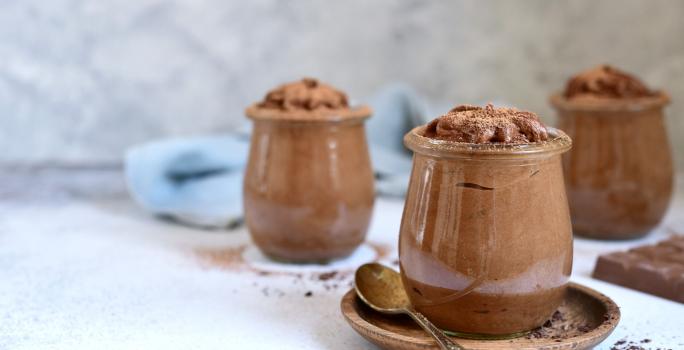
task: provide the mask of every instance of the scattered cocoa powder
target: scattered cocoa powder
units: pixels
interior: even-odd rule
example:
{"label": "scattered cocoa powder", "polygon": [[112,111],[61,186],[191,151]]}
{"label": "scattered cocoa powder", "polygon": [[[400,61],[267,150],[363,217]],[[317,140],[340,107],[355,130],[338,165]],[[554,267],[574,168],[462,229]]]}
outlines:
{"label": "scattered cocoa powder", "polygon": [[331,271],[329,272],[320,274],[318,277],[318,279],[322,281],[326,281],[331,279],[335,277],[338,273],[338,271]]}
{"label": "scattered cocoa powder", "polygon": [[[299,272],[264,270],[253,266],[242,257],[247,248],[246,243],[235,247],[229,247],[217,249],[210,249],[204,248],[193,251],[201,264],[208,268],[213,267],[234,271],[242,271],[255,273],[260,276],[272,276],[270,275],[284,276],[289,275],[301,279],[305,276]],[[313,272],[309,275],[314,279],[322,281],[326,281],[335,277],[339,280],[349,277],[355,271],[351,270],[338,270],[320,274]],[[379,261],[387,258],[391,250],[388,246],[376,243],[368,242],[366,243],[375,253],[375,257],[373,261]]]}
{"label": "scattered cocoa powder", "polygon": [[590,332],[593,328],[588,324],[579,323],[572,322],[565,317],[563,307],[562,305],[560,310],[555,311],[551,318],[544,323],[540,328],[534,330],[527,335],[527,339],[552,339],[557,341]]}
{"label": "scattered cocoa powder", "polygon": [[651,342],[651,339],[646,338],[639,341],[634,341],[625,339],[621,339],[617,341],[611,346],[610,350],[648,350],[646,349],[655,350],[673,350],[670,348],[664,348],[660,347],[652,348],[654,347],[645,348],[639,344],[646,344]]}
{"label": "scattered cocoa powder", "polygon": [[246,245],[242,245],[235,247],[229,247],[221,249],[200,249],[195,252],[200,259],[200,262],[208,266],[215,266],[229,270],[242,270],[245,268],[244,261],[242,256],[246,248]]}
{"label": "scattered cocoa powder", "polygon": [[[265,283],[268,283],[268,278],[279,277],[292,277],[292,283],[301,285],[305,288],[312,283],[319,285],[323,290],[328,291],[337,290],[341,288],[353,288],[354,269],[334,270],[326,272],[311,272],[307,273],[287,271],[283,271],[263,270],[252,265],[243,258],[243,254],[247,248],[246,244],[235,247],[231,247],[216,249],[202,249],[194,251],[196,255],[200,260],[200,262],[208,267],[216,267],[230,271],[252,273],[266,279]],[[266,297],[281,297],[285,295],[284,291],[271,287],[262,287],[259,282],[253,281],[252,286],[259,289],[262,295]],[[367,243],[376,253],[375,261],[386,259],[391,249],[384,245],[369,242]],[[307,291],[303,296],[308,297],[313,296],[313,291]]]}

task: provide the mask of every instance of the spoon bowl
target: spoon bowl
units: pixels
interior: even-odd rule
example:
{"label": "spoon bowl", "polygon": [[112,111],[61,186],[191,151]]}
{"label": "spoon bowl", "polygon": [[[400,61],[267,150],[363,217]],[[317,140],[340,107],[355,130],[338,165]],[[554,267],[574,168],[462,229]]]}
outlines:
{"label": "spoon bowl", "polygon": [[404,313],[406,309],[410,308],[410,303],[407,295],[403,287],[399,273],[378,263],[372,263],[363,265],[356,270],[355,277],[355,289],[359,297],[370,307],[379,312],[395,314]]}

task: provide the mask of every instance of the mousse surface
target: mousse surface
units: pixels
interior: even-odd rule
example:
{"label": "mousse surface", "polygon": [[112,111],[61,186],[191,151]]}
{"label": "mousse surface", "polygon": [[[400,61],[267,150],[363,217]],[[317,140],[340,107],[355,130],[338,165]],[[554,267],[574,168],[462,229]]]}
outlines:
{"label": "mousse surface", "polygon": [[345,93],[329,85],[312,78],[304,78],[300,80],[284,84],[268,92],[262,101],[256,103],[247,108],[246,113],[250,118],[265,119],[302,120],[324,120],[342,118],[364,118],[370,116],[371,110],[367,106],[350,107],[347,96]]}
{"label": "mousse surface", "polygon": [[547,129],[540,121],[537,115],[531,112],[518,110],[513,108],[498,108],[489,103],[486,107],[466,105],[461,105],[454,108],[447,113],[435,119],[427,125],[423,136],[436,139],[459,142],[481,144],[495,143],[518,144],[532,143],[546,141],[548,137]]}
{"label": "mousse surface", "polygon": [[634,76],[608,65],[601,65],[579,73],[567,81],[565,90],[563,94],[566,99],[585,98],[618,99],[631,99],[657,96],[657,92],[651,90],[640,80]]}
{"label": "mousse surface", "polygon": [[263,101],[258,104],[258,108],[271,109],[275,109],[285,111],[310,111],[322,109],[334,110],[345,109],[349,108],[348,100],[346,94],[328,85],[311,78],[305,78],[301,80],[281,85],[275,89],[268,92]]}

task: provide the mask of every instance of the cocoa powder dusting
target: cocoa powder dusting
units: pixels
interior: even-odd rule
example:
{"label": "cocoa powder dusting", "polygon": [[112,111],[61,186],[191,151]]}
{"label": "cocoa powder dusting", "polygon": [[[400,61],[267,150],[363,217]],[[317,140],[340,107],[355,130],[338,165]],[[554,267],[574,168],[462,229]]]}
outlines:
{"label": "cocoa powder dusting", "polygon": [[580,73],[573,77],[568,81],[564,92],[564,96],[569,99],[584,97],[593,97],[615,99],[627,99],[656,96],[657,92],[651,90],[642,82],[634,76],[608,65],[602,65]]}
{"label": "cocoa powder dusting", "polygon": [[[258,266],[254,266],[252,262],[243,258],[248,246],[244,244],[239,246],[216,249],[199,249],[194,252],[202,265],[208,268],[218,268],[235,272],[252,273],[264,279],[265,286],[256,281],[252,282],[252,287],[257,288],[264,297],[275,297],[279,298],[285,296],[285,291],[268,285],[271,278],[291,278],[292,284],[317,288],[321,291],[336,291],[343,288],[352,288],[355,269],[351,266],[344,269],[332,270],[325,272],[296,272],[284,270],[264,270]],[[374,261],[386,259],[391,250],[388,246],[376,243],[366,242],[376,253]],[[308,289],[304,294],[305,298],[314,297],[314,291]]]}
{"label": "cocoa powder dusting", "polygon": [[528,339],[547,339],[560,340],[573,337],[590,332],[594,327],[589,324],[571,320],[566,318],[565,315],[567,311],[565,306],[561,306],[559,310],[555,311],[551,318],[544,323],[541,327],[530,332],[526,337]]}
{"label": "cocoa powder dusting", "polygon": [[484,107],[465,105],[457,106],[444,115],[435,119],[428,124],[423,136],[441,140],[480,144],[494,143],[513,144],[522,144],[540,142],[548,140],[548,132],[535,113],[509,108],[495,108],[491,103]]}
{"label": "cocoa powder dusting", "polygon": [[[242,256],[247,246],[242,245],[235,247],[229,247],[221,249],[198,249],[196,253],[202,263],[207,266],[214,266],[229,270],[237,271],[246,269]],[[260,274],[269,272],[263,271],[258,271]]]}
{"label": "cocoa powder dusting", "polygon": [[349,108],[347,97],[344,93],[330,86],[312,78],[304,78],[302,80],[282,85],[275,89],[267,93],[263,101],[257,104],[258,108],[269,109],[274,109],[282,111],[297,111],[336,110],[343,110]]}

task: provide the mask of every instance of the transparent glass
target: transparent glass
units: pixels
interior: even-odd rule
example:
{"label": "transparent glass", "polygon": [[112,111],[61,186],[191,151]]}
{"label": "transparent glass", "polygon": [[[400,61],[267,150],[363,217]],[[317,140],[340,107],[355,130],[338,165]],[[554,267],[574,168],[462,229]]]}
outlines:
{"label": "transparent glass", "polygon": [[400,230],[399,249],[402,280],[413,306],[439,327],[462,336],[480,338],[512,336],[538,327],[550,317],[562,301],[572,265],[572,235],[560,155],[571,147],[571,140],[563,132],[550,128],[551,140],[545,143],[521,145],[476,145],[430,139],[422,136],[423,126],[408,132],[404,139],[407,147],[414,151],[413,167]]}
{"label": "transparent glass", "polygon": [[252,117],[254,123],[249,158],[244,181],[244,208],[247,227],[255,244],[268,256],[274,259],[291,262],[322,262],[347,256],[364,241],[372,212],[374,200],[374,180],[367,145],[364,127],[365,116],[337,120],[289,120]]}
{"label": "transparent glass", "polygon": [[574,232],[579,235],[601,239],[628,239],[644,236],[660,223],[668,207],[673,189],[673,170],[671,153],[662,110],[669,100],[665,95],[633,101],[607,101],[600,104],[587,104],[566,100],[558,94],[550,100],[558,112],[560,126],[574,141],[573,149],[564,156],[564,169]]}

